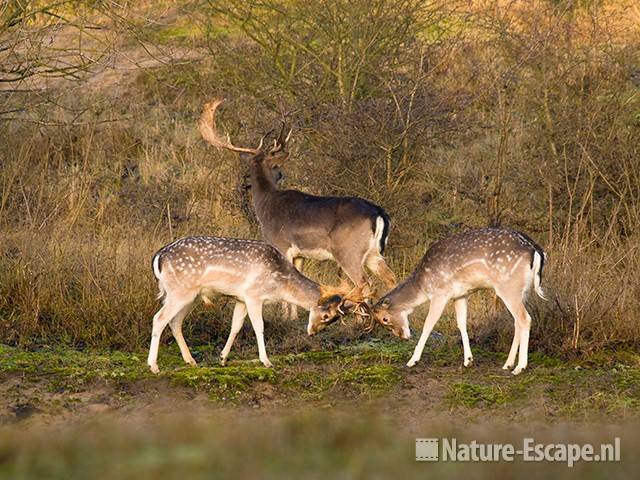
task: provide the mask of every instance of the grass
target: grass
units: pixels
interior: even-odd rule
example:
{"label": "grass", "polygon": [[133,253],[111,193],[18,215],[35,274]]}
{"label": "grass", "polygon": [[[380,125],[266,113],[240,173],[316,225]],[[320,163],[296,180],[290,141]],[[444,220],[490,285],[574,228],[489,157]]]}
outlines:
{"label": "grass", "polygon": [[[474,466],[471,476],[461,464],[416,465],[412,460],[414,435],[501,438],[529,434],[545,423],[550,442],[588,428],[581,438],[597,444],[606,429],[597,422],[621,423],[625,464],[556,469],[538,464],[540,476],[593,478],[638,476],[637,421],[640,411],[640,255],[640,192],[637,163],[640,140],[640,99],[637,80],[640,34],[627,0],[611,0],[594,9],[593,2],[517,2],[505,9],[490,2],[416,2],[424,11],[399,15],[397,2],[333,2],[331,14],[311,2],[187,2],[179,1],[87,5],[89,17],[51,16],[57,28],[34,32],[31,22],[4,26],[3,42],[21,69],[73,62],[78,47],[100,62],[95,69],[82,58],[82,81],[35,76],[26,84],[5,81],[0,103],[0,197],[0,478],[210,478],[259,478],[508,477],[533,476],[529,465]],[[202,103],[218,95],[228,99],[219,122],[237,144],[253,145],[284,116],[295,126],[284,185],[317,194],[363,196],[386,208],[393,221],[386,257],[399,278],[407,277],[432,241],[467,227],[500,224],[529,232],[549,253],[543,282],[551,301],[529,300],[533,323],[529,369],[517,378],[500,370],[513,333],[513,319],[486,294],[471,297],[470,309],[475,365],[464,369],[454,320],[449,311],[437,326],[446,337],[432,336],[418,366],[405,368],[414,344],[360,333],[353,325],[337,325],[310,340],[302,322],[285,322],[271,306],[265,310],[267,347],[275,368],[266,370],[255,359],[255,339],[246,325],[225,368],[217,364],[218,347],[224,343],[231,314],[229,301],[217,301],[213,312],[196,308],[184,326],[199,368],[185,367],[174,344],[160,348],[161,375],[151,375],[145,363],[151,317],[158,307],[149,259],[159,247],[185,234],[211,234],[255,238],[261,235],[247,208],[243,163],[235,156],[210,149],[199,139],[196,124]],[[336,267],[308,261],[304,272],[324,282],[337,283]],[[15,39],[32,42],[34,48],[11,48]],[[507,433],[497,430],[493,422],[509,422]],[[420,308],[411,321],[419,324],[425,313]]]}
{"label": "grass", "polygon": [[[560,356],[598,357],[623,344],[635,350],[640,342],[638,281],[640,192],[636,168],[640,103],[636,82],[638,27],[630,22],[625,0],[610,1],[608,9],[591,9],[586,2],[523,2],[507,18],[480,2],[467,11],[438,2],[425,5],[427,11],[398,17],[395,3],[372,12],[367,2],[336,2],[335,26],[325,26],[322,8],[300,1],[280,10],[277,4],[248,2],[169,3],[160,8],[134,2],[101,21],[121,37],[128,59],[145,67],[105,68],[109,81],[106,88],[89,71],[90,89],[44,82],[37,94],[26,88],[2,97],[2,112],[25,111],[16,121],[0,122],[0,227],[4,233],[0,248],[0,341],[27,347],[48,344],[139,351],[146,343],[149,319],[157,305],[148,259],[156,249],[182,235],[203,233],[256,238],[261,234],[247,207],[243,164],[236,156],[211,149],[200,140],[195,125],[203,103],[216,95],[228,98],[219,120],[234,141],[250,145],[277,124],[284,111],[295,128],[284,185],[319,194],[364,196],[386,208],[393,221],[386,257],[400,279],[409,274],[433,240],[465,228],[497,223],[526,231],[549,251],[544,283],[552,301],[531,301],[533,349]],[[509,344],[511,324],[504,309],[494,311],[489,296],[477,295],[469,311],[480,323],[480,336]],[[191,338],[201,344],[218,342],[219,327],[197,310]],[[298,326],[280,324],[275,347],[290,341],[302,350],[310,346]],[[336,269],[310,262],[305,271],[313,278],[336,283]],[[144,49],[138,40],[194,53],[176,62],[163,56],[171,48]],[[333,50],[332,31],[344,38],[344,51]],[[86,41],[63,28],[65,41],[79,45]],[[202,35],[209,30],[215,38],[204,47]],[[449,25],[446,35],[423,35]],[[363,24],[359,12],[378,15]],[[214,317],[229,315],[219,302]],[[280,41],[283,27],[292,41]],[[135,20],[113,24],[114,18]],[[532,44],[537,51],[524,54]]]}
{"label": "grass", "polygon": [[[184,367],[175,346],[161,350],[161,375],[148,373],[142,353],[83,351],[61,348],[43,348],[33,351],[0,345],[0,396],[16,417],[0,416],[0,478],[117,478],[149,478],[161,471],[165,478],[205,478],[213,470],[219,478],[243,477],[280,478],[343,476],[350,478],[375,478],[402,473],[403,478],[424,478],[426,470],[412,460],[415,437],[454,437],[461,441],[522,441],[521,436],[535,436],[536,441],[604,442],[617,435],[623,438],[623,464],[579,463],[570,473],[581,473],[581,478],[621,477],[635,467],[633,451],[638,440],[635,422],[640,416],[637,379],[640,374],[637,357],[623,352],[614,367],[580,366],[576,361],[562,362],[550,357],[516,377],[502,372],[494,354],[476,347],[476,366],[464,369],[452,359],[462,360],[459,346],[442,343],[427,349],[424,360],[411,370],[403,366],[412,346],[398,342],[364,342],[334,350],[272,356],[276,368],[268,370],[253,360],[236,358],[226,368],[213,364],[216,357],[208,344],[195,348],[205,360],[199,368]],[[470,466],[460,463],[430,464],[428,473],[460,474]],[[473,464],[477,478],[493,476],[497,465]],[[500,472],[530,472],[530,466],[517,462],[499,466]],[[544,463],[536,467],[561,478],[567,467]],[[614,429],[596,426],[602,421],[627,425]],[[106,401],[107,416],[94,413]],[[71,413],[76,421],[58,423]],[[437,359],[448,361],[446,366],[434,365]],[[508,429],[499,426],[501,421],[510,423]]]}
{"label": "grass", "polygon": [[514,399],[512,395],[502,387],[494,385],[481,385],[464,382],[458,382],[449,386],[446,398],[451,406],[477,407],[486,408],[503,405]]}
{"label": "grass", "polygon": [[427,349],[421,363],[410,370],[403,365],[411,352],[412,345],[391,342],[363,342],[334,350],[271,356],[275,369],[265,368],[253,359],[233,358],[227,367],[218,366],[209,346],[195,348],[205,360],[196,368],[185,366],[175,346],[163,349],[160,356],[161,373],[157,376],[150,373],[146,366],[144,353],[81,351],[64,348],[50,348],[31,351],[5,346],[0,346],[0,374],[5,378],[20,377],[39,385],[38,390],[73,393],[90,390],[96,383],[113,386],[126,391],[136,386],[168,381],[177,388],[207,393],[214,402],[233,402],[239,405],[254,402],[261,385],[269,385],[270,398],[295,405],[298,397],[301,401],[334,401],[359,398],[368,401],[390,397],[402,398],[407,388],[426,389],[434,400],[432,408],[478,409],[507,411],[528,406],[543,405],[544,414],[559,418],[582,419],[612,416],[637,417],[640,413],[640,368],[635,357],[626,352],[620,355],[629,363],[618,363],[612,368],[581,366],[576,362],[562,362],[552,357],[533,355],[529,368],[522,375],[515,377],[501,370],[495,355],[478,348],[474,349],[476,365],[467,369],[460,366],[460,347],[444,344]]}

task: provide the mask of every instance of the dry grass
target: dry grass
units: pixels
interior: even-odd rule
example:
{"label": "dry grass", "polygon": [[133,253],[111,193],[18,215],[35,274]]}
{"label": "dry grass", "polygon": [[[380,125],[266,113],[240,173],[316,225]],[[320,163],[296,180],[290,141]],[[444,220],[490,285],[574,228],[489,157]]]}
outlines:
{"label": "dry grass", "polygon": [[[16,121],[0,123],[0,341],[19,344],[62,343],[134,349],[146,343],[156,302],[149,260],[157,248],[183,234],[208,234],[255,237],[260,234],[246,214],[246,200],[238,187],[244,175],[236,157],[211,150],[199,140],[194,125],[202,103],[215,94],[230,97],[221,119],[238,142],[252,142],[272,127],[284,110],[296,128],[290,164],[286,166],[288,185],[312,192],[361,195],[382,204],[394,220],[388,252],[392,267],[401,277],[409,273],[432,240],[465,227],[499,223],[527,231],[550,253],[545,279],[552,301],[534,304],[533,348],[563,353],[586,352],[640,341],[640,282],[637,277],[640,248],[640,101],[637,9],[622,1],[596,2],[474,2],[473,8],[434,2],[415,12],[415,2],[403,5],[412,21],[401,29],[381,28],[385,42],[372,55],[358,47],[372,33],[356,21],[344,33],[351,51],[335,50],[333,40],[290,22],[313,14],[313,7],[287,1],[290,42],[283,49],[249,40],[247,28],[234,15],[242,14],[242,4],[229,1],[218,11],[198,10],[165,18],[166,29],[155,29],[149,40],[171,45],[173,23],[183,25],[190,14],[201,33],[190,30],[206,59],[130,72],[116,89],[62,89],[53,82],[46,91],[2,94],[3,110],[26,105],[29,118],[56,119],[62,126]],[[472,311],[480,338],[501,348],[512,332],[506,312],[493,309],[489,296],[479,297]],[[199,310],[190,321],[192,342],[219,342],[226,334],[230,308],[220,301],[214,315]],[[301,324],[278,321],[273,310],[267,327],[272,349],[312,349]],[[296,42],[311,34],[327,60],[326,69]],[[312,277],[335,282],[335,267],[322,265],[307,270]],[[324,341],[339,342],[360,335],[352,329],[334,329]],[[364,64],[361,70],[336,70],[341,53]],[[89,108],[77,126],[69,123],[74,111]],[[377,10],[383,26],[397,11]],[[337,12],[350,2],[335,2]]]}

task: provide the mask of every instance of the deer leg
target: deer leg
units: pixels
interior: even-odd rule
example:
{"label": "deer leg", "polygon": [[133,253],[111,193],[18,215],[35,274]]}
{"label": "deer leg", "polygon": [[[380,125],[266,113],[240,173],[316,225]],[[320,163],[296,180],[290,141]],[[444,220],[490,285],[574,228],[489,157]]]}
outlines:
{"label": "deer leg", "polygon": [[271,367],[273,366],[267,356],[264,338],[264,323],[262,315],[262,301],[246,300],[246,305],[249,317],[256,335],[258,345],[259,357],[260,361],[264,364],[265,367]]}
{"label": "deer leg", "polygon": [[237,335],[243,326],[244,320],[247,314],[247,310],[246,305],[242,302],[238,301],[235,305],[232,319],[232,323],[228,339],[220,355],[220,362],[222,366],[226,365],[227,358]]}
{"label": "deer leg", "polygon": [[528,345],[530,333],[531,322],[531,318],[523,304],[521,309],[524,311],[524,315],[520,317],[519,327],[520,331],[519,349],[518,356],[518,362],[515,369],[511,372],[515,375],[519,374],[528,366]]}
{"label": "deer leg", "polygon": [[197,366],[196,362],[193,358],[187,345],[183,335],[182,327],[184,319],[190,310],[190,306],[182,309],[168,322],[173,335],[179,347],[184,362],[193,366]]}
{"label": "deer leg", "polygon": [[[298,316],[298,310],[297,305],[293,304],[288,304],[289,308],[288,315],[288,319],[294,321],[292,320],[297,320]],[[301,272],[304,264],[304,258],[300,257],[293,258],[293,263],[296,269]]]}
{"label": "deer leg", "polygon": [[376,252],[376,253],[369,255],[366,260],[366,266],[385,283],[385,285],[389,290],[395,287],[398,282],[394,273],[388,266],[382,255]]}
{"label": "deer leg", "polygon": [[364,271],[362,259],[364,255],[354,255],[353,252],[343,251],[338,252],[334,252],[333,255],[336,261],[340,267],[349,278],[356,286],[360,287],[367,283],[367,279]]}
{"label": "deer leg", "polygon": [[531,322],[531,318],[522,301],[521,295],[506,295],[498,293],[498,294],[513,317],[515,330],[513,342],[506,362],[503,368],[508,369],[515,363],[516,350],[518,350],[518,363],[512,372],[515,376],[519,374],[527,367],[528,361],[528,344]]}
{"label": "deer leg", "polygon": [[187,301],[179,301],[166,298],[165,303],[155,315],[153,319],[153,324],[151,342],[147,363],[153,373],[158,373],[157,359],[160,339],[164,329],[170,321],[184,309],[188,309],[191,305],[194,299],[192,298]]}
{"label": "deer leg", "polygon": [[[288,302],[282,301],[281,304],[281,314],[284,318],[289,320],[293,320],[297,319],[297,306],[289,304]],[[296,262],[298,258],[294,258],[292,249],[287,249],[285,252],[285,256],[289,262],[293,264],[296,269],[300,270]]]}
{"label": "deer leg", "polygon": [[520,331],[519,322],[516,320],[514,320],[514,334],[512,342],[506,362],[503,366],[503,370],[510,370],[514,367],[518,348],[520,339]]}
{"label": "deer leg", "polygon": [[427,340],[434,326],[441,315],[449,299],[445,297],[434,297],[431,301],[429,311],[426,318],[420,338],[416,346],[413,354],[406,366],[410,367],[414,366],[420,359]]}
{"label": "deer leg", "polygon": [[466,297],[455,299],[454,303],[457,325],[461,333],[464,355],[464,366],[467,367],[472,364],[473,360],[467,329],[467,319],[468,301]]}

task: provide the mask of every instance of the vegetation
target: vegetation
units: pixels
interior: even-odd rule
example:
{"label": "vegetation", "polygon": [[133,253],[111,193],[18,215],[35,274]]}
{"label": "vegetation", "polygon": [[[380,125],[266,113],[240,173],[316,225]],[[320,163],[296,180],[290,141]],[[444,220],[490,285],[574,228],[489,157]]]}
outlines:
{"label": "vegetation", "polygon": [[[552,301],[534,303],[532,350],[570,356],[639,344],[640,284],[637,280],[640,212],[639,151],[640,140],[639,23],[632,2],[495,2],[285,1],[250,2],[222,1],[125,4],[61,2],[45,10],[43,2],[8,2],[1,13],[3,42],[16,42],[3,65],[34,65],[18,76],[2,71],[0,149],[0,341],[14,345],[56,344],[137,350],[146,344],[157,300],[148,260],[157,248],[183,234],[214,234],[257,237],[259,233],[247,205],[243,170],[234,155],[212,150],[200,141],[194,125],[203,102],[214,96],[228,97],[221,121],[235,139],[252,144],[284,115],[295,128],[286,184],[312,192],[366,196],[385,207],[394,220],[388,252],[391,265],[402,278],[412,269],[428,245],[439,237],[470,226],[501,224],[524,230],[539,241],[550,254],[545,280]],[[91,62],[60,72],[47,52],[49,73],[41,71],[43,51],[30,50],[20,64],[25,32],[32,28],[76,49],[80,38],[84,54],[100,51]],[[480,295],[471,306],[476,342],[501,351],[508,345],[512,328],[506,311]],[[267,325],[268,348],[279,353],[306,351],[318,347],[297,323],[281,322],[273,310]],[[194,312],[187,337],[193,342],[220,344],[226,333],[230,308],[221,300],[212,313]],[[335,328],[319,342],[322,349],[361,336],[354,329]],[[310,276],[336,283],[336,267],[316,264],[305,269]],[[100,26],[89,36],[87,25]]]}
{"label": "vegetation", "polygon": [[[463,463],[413,463],[413,443],[416,436],[519,441],[534,430],[537,440],[599,443],[621,435],[623,461],[618,464],[581,463],[572,469],[557,465],[473,464],[473,477],[538,475],[622,478],[637,476],[638,416],[640,412],[640,59],[640,13],[634,0],[319,0],[175,0],[149,1],[8,0],[0,3],[0,478],[211,478],[326,478],[359,478],[468,476]],[[453,312],[447,312],[432,334],[421,362],[412,369],[403,368],[416,343],[395,339],[380,329],[369,334],[348,319],[311,338],[305,334],[304,321],[285,321],[275,306],[265,311],[267,349],[276,368],[268,370],[255,360],[255,340],[248,324],[238,337],[226,368],[218,365],[218,355],[228,333],[233,303],[221,297],[207,310],[198,306],[185,322],[185,336],[200,367],[185,366],[169,334],[160,349],[160,375],[152,376],[145,364],[152,317],[159,305],[149,259],[159,247],[183,235],[202,234],[256,238],[261,235],[250,208],[246,167],[240,158],[205,145],[195,127],[204,101],[225,96],[219,123],[237,143],[251,145],[283,119],[294,127],[284,186],[319,194],[360,195],[387,209],[393,222],[386,258],[400,279],[409,274],[432,241],[465,228],[499,224],[519,229],[536,239],[549,254],[543,282],[550,301],[529,300],[533,321],[528,372],[516,378],[500,370],[513,335],[512,317],[489,293],[472,296],[470,326],[475,365],[464,369]],[[306,262],[304,273],[325,283],[338,283],[337,267],[329,263]],[[413,333],[421,328],[424,308],[412,316]]]}

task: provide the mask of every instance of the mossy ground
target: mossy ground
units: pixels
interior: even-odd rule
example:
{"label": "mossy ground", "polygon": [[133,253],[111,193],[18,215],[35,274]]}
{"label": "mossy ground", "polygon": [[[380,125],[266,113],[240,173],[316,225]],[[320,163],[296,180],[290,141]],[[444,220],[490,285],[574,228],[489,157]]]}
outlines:
{"label": "mossy ground", "polygon": [[[471,414],[480,408],[508,418],[515,412],[527,411],[533,417],[586,420],[612,416],[618,418],[637,417],[640,413],[640,358],[635,352],[613,352],[597,361],[563,360],[532,352],[529,369],[516,378],[500,369],[505,354],[474,348],[475,364],[467,369],[461,365],[461,350],[457,344],[436,342],[425,351],[422,361],[411,370],[404,366],[414,345],[393,340],[381,341],[376,339],[328,351],[314,351],[271,356],[274,368],[265,368],[256,359],[232,357],[227,367],[217,364],[217,352],[210,346],[195,347],[193,351],[200,364],[197,368],[184,365],[175,345],[162,347],[160,357],[161,374],[153,376],[145,364],[146,352],[109,352],[90,350],[80,351],[62,347],[46,348],[31,351],[0,345],[0,377],[5,387],[5,407],[17,417],[28,416],[20,405],[29,405],[28,412],[45,414],[65,403],[77,408],[76,395],[107,387],[109,394],[131,402],[148,391],[177,391],[205,395],[215,404],[302,407],[308,404],[370,401],[385,404],[416,401],[427,409]],[[123,403],[107,402],[110,408],[116,408]]]}

